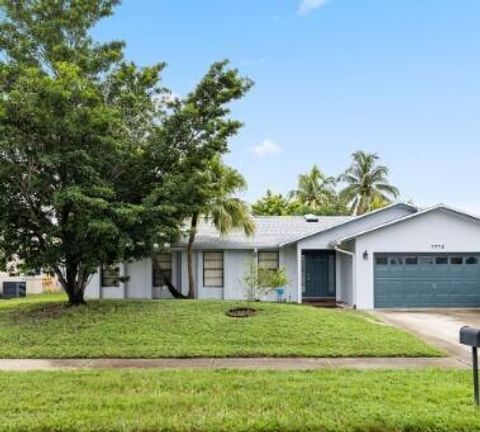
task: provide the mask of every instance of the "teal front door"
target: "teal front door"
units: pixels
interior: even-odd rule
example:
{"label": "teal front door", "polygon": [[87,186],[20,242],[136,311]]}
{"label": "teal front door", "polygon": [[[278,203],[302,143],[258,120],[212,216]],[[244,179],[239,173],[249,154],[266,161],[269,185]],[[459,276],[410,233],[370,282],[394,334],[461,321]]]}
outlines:
{"label": "teal front door", "polygon": [[336,298],[335,269],[335,253],[331,251],[308,251],[304,253],[304,283],[303,298]]}

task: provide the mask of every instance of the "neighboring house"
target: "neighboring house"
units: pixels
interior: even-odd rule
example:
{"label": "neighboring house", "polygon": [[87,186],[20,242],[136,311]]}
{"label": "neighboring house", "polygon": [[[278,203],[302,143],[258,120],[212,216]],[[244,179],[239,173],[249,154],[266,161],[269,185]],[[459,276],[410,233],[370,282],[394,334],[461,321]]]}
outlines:
{"label": "neighboring house", "polygon": [[[246,295],[242,281],[248,259],[255,256],[261,266],[285,266],[290,281],[285,293],[285,300],[295,302],[330,299],[361,309],[428,307],[480,307],[480,219],[443,205],[421,210],[406,204],[395,204],[358,217],[256,217],[257,230],[254,236],[248,238],[239,230],[222,237],[210,223],[204,221],[199,226],[194,255],[195,275],[198,299],[242,299]],[[166,277],[185,294],[188,290],[186,243],[181,241],[167,253],[158,255],[153,263],[151,258],[102,269],[92,278],[86,293],[89,298],[166,298],[171,296],[163,285]],[[118,276],[128,275],[127,282],[119,282]]]}
{"label": "neighboring house", "polygon": [[[0,272],[0,298],[16,296],[40,294],[44,292],[49,292],[58,291],[60,287],[57,284],[56,278],[47,275],[39,271],[32,271],[26,274],[22,268],[22,263],[17,257],[7,263],[8,272]],[[4,284],[8,284],[5,288]]]}
{"label": "neighboring house", "polygon": [[38,275],[36,276],[12,276],[9,274],[4,272],[0,272],[0,299],[4,294],[4,283],[15,282],[25,282],[25,292],[27,295],[40,294],[44,292],[52,292],[58,290],[58,288],[56,285],[55,279],[47,276]]}

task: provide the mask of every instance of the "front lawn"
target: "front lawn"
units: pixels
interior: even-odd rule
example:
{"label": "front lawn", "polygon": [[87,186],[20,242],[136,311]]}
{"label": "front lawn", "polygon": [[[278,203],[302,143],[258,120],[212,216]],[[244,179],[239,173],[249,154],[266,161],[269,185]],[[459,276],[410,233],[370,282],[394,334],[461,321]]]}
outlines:
{"label": "front lawn", "polygon": [[357,432],[424,431],[469,431],[480,430],[480,413],[472,404],[471,377],[468,372],[434,370],[420,371],[329,371],[310,372],[170,371],[159,372],[149,371],[0,373],[0,431],[161,431],[353,431]]}
{"label": "front lawn", "polygon": [[383,356],[435,356],[441,354],[410,334],[376,321],[371,315],[357,311],[322,309],[291,304],[259,303],[255,306],[260,309],[259,315],[249,318],[231,318],[224,315],[227,309],[242,302],[210,301],[180,301],[176,300],[152,301],[92,301],[85,307],[67,308],[59,295],[33,297],[29,299],[0,301],[0,358],[121,358],[283,356],[336,357]]}

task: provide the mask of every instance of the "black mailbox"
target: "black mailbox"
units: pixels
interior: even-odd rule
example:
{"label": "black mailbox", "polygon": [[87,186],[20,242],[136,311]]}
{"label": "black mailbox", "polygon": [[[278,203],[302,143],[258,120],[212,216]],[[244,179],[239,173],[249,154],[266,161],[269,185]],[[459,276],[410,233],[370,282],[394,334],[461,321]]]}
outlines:
{"label": "black mailbox", "polygon": [[480,329],[477,329],[469,326],[465,326],[460,329],[460,343],[468,346],[475,347],[480,347]]}
{"label": "black mailbox", "polygon": [[478,347],[480,347],[480,330],[469,326],[463,326],[460,330],[460,336],[459,334],[460,343],[471,347],[472,353],[473,378],[474,390],[474,399],[477,406],[480,406],[480,388],[479,384],[478,361]]}

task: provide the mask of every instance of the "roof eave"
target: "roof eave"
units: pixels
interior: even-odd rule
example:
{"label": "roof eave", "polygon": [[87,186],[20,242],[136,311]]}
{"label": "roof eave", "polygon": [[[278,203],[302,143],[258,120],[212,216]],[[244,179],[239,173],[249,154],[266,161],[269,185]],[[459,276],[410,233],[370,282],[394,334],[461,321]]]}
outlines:
{"label": "roof eave", "polygon": [[340,223],[320,230],[314,233],[306,235],[296,239],[286,242],[280,243],[280,247],[282,247],[290,245],[319,234],[357,221],[374,214],[396,207],[405,207],[411,210],[416,214],[418,212],[418,208],[412,205],[402,202],[394,203],[387,206],[356,217]]}
{"label": "roof eave", "polygon": [[472,220],[477,223],[480,223],[480,218],[471,214],[444,204],[440,204],[433,206],[409,215],[402,217],[381,225],[356,233],[352,235],[335,240],[335,245],[339,245],[347,241],[350,241],[362,236],[402,222],[418,217],[437,210],[442,210],[462,216]]}

